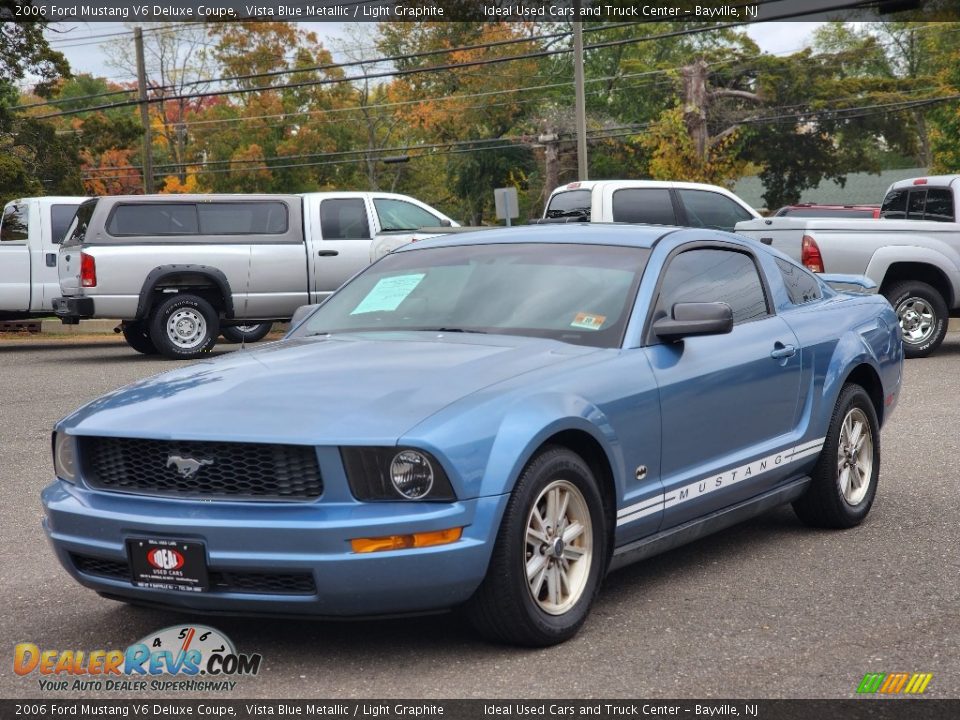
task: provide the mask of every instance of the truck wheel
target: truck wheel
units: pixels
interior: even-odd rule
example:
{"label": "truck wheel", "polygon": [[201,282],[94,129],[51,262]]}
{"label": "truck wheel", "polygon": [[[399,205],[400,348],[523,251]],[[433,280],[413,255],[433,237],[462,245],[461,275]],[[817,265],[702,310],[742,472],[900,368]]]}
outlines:
{"label": "truck wheel", "polygon": [[124,322],[121,325],[121,331],[125,340],[129,346],[138,352],[147,355],[156,355],[158,351],[149,335],[147,323],[136,321]]}
{"label": "truck wheel", "polygon": [[897,283],[884,294],[897,313],[902,333],[904,353],[907,358],[926,357],[936,350],[944,339],[948,324],[948,309],[946,303],[938,291],[928,284],[917,281]]}
{"label": "truck wheel", "polygon": [[224,339],[231,343],[252,342],[257,342],[266,336],[272,328],[272,323],[266,323],[230,326],[221,328],[221,334]]}
{"label": "truck wheel", "polygon": [[155,309],[150,321],[150,337],[160,353],[169,359],[194,359],[210,351],[214,345],[219,332],[219,317],[215,309],[205,299],[189,294],[178,294],[168,298]]}
{"label": "truck wheel", "polygon": [[480,634],[493,641],[536,647],[554,645],[573,637],[585,621],[607,566],[607,521],[600,492],[592,472],[579,456],[564,448],[552,447],[542,452],[532,460],[518,481],[505,511],[485,579],[465,607],[468,619]]}

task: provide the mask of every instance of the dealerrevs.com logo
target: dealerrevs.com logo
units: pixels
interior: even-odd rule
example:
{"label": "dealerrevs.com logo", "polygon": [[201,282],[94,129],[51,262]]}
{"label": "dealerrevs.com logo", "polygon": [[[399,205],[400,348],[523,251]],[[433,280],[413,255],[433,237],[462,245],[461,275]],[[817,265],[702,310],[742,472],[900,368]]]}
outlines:
{"label": "dealerrevs.com logo", "polygon": [[[19,643],[14,648],[14,672],[20,676],[37,675],[40,691],[233,691],[238,683],[232,677],[258,674],[262,660],[261,654],[239,654],[228,637],[214,628],[201,625],[183,625],[169,627],[147,636],[123,650],[66,650],[42,649],[33,643]],[[179,553],[162,550],[160,555],[150,558],[151,562],[175,564]]]}

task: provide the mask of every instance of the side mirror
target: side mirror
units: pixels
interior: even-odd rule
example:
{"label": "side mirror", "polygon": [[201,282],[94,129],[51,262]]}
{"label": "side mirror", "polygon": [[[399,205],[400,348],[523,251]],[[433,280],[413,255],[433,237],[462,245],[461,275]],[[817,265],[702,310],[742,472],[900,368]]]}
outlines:
{"label": "side mirror", "polygon": [[294,313],[290,321],[290,327],[293,328],[303,320],[317,308],[320,304],[311,304],[298,307]]}
{"label": "side mirror", "polygon": [[733,325],[732,311],[728,303],[715,302],[711,303],[676,303],[672,309],[672,318],[662,318],[653,323],[653,331],[659,338],[669,341],[675,341],[692,336],[722,334],[731,332]]}
{"label": "side mirror", "polygon": [[452,227],[452,221],[445,219],[441,220],[439,226],[442,227]]}

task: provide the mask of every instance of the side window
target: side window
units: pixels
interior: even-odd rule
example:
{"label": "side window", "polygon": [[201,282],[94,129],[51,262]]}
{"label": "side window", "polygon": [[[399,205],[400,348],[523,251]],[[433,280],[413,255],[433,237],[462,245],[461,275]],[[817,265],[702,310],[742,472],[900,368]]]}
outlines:
{"label": "side window", "polygon": [[0,242],[24,242],[28,240],[28,216],[29,210],[26,204],[19,205],[11,203],[4,208],[3,213],[2,220],[0,220]]}
{"label": "side window", "polygon": [[394,199],[378,198],[373,201],[380,223],[381,228],[386,231],[405,230],[414,230],[424,227],[435,227],[441,225],[441,218],[409,202]]}
{"label": "side window", "polygon": [[56,244],[62,243],[66,233],[72,222],[77,210],[78,205],[72,205],[59,204],[51,206],[51,241]]}
{"label": "side window", "polygon": [[322,237],[327,240],[370,239],[369,226],[364,199],[358,198],[344,198],[323,200],[320,205],[320,218]]}
{"label": "side window", "polygon": [[655,318],[672,315],[672,308],[676,303],[697,302],[725,302],[731,307],[735,324],[767,316],[768,310],[765,293],[755,262],[748,254],[736,251],[704,248],[685,251],[674,257],[670,262],[663,277]]}
{"label": "side window", "polygon": [[882,203],[881,212],[881,217],[891,219],[905,219],[907,204],[908,190],[904,189],[898,189],[889,192]]}
{"label": "side window", "polygon": [[198,233],[197,205],[190,203],[174,203],[146,202],[138,203],[121,204],[115,207],[108,220],[106,229],[109,234],[115,236],[150,236],[173,235],[194,235]]}
{"label": "side window", "polygon": [[680,189],[678,193],[687,215],[687,224],[691,227],[705,227],[732,232],[737,223],[753,217],[748,211],[729,198],[718,193],[698,190]]}
{"label": "side window", "polygon": [[664,225],[676,225],[677,222],[669,190],[665,189],[644,188],[616,190],[613,194],[612,200],[613,222],[619,222]]}
{"label": "side window", "polygon": [[924,220],[943,222],[954,222],[954,206],[952,193],[950,189],[932,188],[927,190]]}
{"label": "side window", "polygon": [[285,233],[288,225],[287,206],[280,202],[214,202],[197,204],[200,234],[215,235],[277,234]]}
{"label": "side window", "polygon": [[799,266],[778,258],[774,259],[778,266],[791,302],[796,305],[804,304],[821,298],[821,291],[817,279],[810,273]]}

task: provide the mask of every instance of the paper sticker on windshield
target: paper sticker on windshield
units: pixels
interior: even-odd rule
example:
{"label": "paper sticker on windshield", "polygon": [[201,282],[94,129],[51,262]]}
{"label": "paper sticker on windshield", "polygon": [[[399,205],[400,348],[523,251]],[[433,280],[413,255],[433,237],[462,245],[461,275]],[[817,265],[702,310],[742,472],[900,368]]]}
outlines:
{"label": "paper sticker on windshield", "polygon": [[571,327],[589,330],[599,330],[602,326],[606,319],[606,316],[586,313],[581,312],[576,315],[571,325]]}
{"label": "paper sticker on windshield", "polygon": [[353,315],[373,312],[394,311],[418,285],[424,277],[423,273],[395,276],[380,279],[351,313]]}

